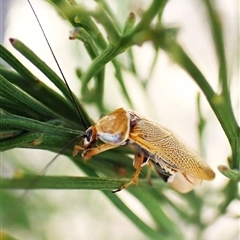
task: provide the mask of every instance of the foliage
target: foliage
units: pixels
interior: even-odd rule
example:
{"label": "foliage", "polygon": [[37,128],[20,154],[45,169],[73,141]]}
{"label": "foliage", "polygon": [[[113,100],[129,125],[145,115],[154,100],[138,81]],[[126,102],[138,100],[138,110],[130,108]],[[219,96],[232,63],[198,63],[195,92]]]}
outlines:
{"label": "foliage", "polygon": [[[62,94],[57,93],[42,82],[35,76],[2,45],[0,47],[0,57],[16,71],[9,70],[5,65],[1,65],[0,85],[1,93],[1,109],[0,113],[1,139],[0,145],[1,151],[17,148],[25,148],[42,149],[64,154],[89,176],[83,178],[42,176],[38,177],[21,173],[16,175],[14,179],[2,178],[2,188],[11,188],[36,189],[40,188],[53,189],[95,189],[102,190],[104,195],[150,239],[185,239],[185,234],[176,221],[162,209],[167,208],[186,223],[196,226],[198,234],[195,239],[199,239],[209,225],[214,223],[222,214],[226,213],[231,202],[239,198],[237,191],[237,183],[239,179],[240,146],[239,129],[232,107],[229,88],[230,82],[228,71],[221,20],[212,1],[208,0],[201,1],[207,11],[208,19],[219,65],[219,92],[214,91],[209,82],[181,45],[177,40],[177,28],[163,26],[162,15],[167,4],[165,0],[153,0],[139,21],[135,23],[136,14],[130,13],[122,29],[111,9],[105,1],[98,1],[98,7],[94,10],[90,10],[78,4],[74,1],[68,2],[64,0],[48,0],[63,18],[69,22],[75,29],[71,37],[83,42],[86,50],[92,60],[91,64],[86,71],[77,73],[81,84],[81,104],[77,99],[77,103],[88,127],[92,123],[91,118],[83,106],[94,105],[99,112],[111,112],[104,104],[104,90],[106,67],[107,63],[112,63],[115,71],[115,82],[120,85],[121,93],[132,108],[131,92],[124,83],[123,72],[127,71],[137,76],[132,49],[133,45],[141,45],[146,41],[151,42],[157,54],[160,49],[168,54],[169,58],[187,72],[198,85],[215,114],[231,146],[232,154],[229,160],[229,167],[220,166],[219,170],[230,179],[223,189],[213,191],[207,196],[203,194],[200,196],[193,192],[183,195],[175,193],[184,203],[182,207],[163,190],[168,187],[158,180],[155,174],[152,178],[152,186],[149,190],[145,178],[147,173],[143,171],[138,188],[131,187],[127,190],[142,203],[154,222],[155,226],[150,226],[140,218],[121,200],[117,194],[112,194],[109,190],[118,188],[122,184],[129,181],[132,172],[131,159],[128,155],[132,153],[128,148],[120,148],[98,155],[86,164],[72,157],[73,142],[61,151],[70,141],[83,133],[85,129],[85,123],[79,121],[78,115],[66,85],[53,71],[26,46],[19,40],[15,39],[11,40],[13,47],[20,52],[52,81]],[[202,209],[215,203],[208,199],[215,199],[222,194],[222,199],[215,214],[207,222],[202,219]],[[15,195],[5,191],[2,199],[4,206],[4,214],[9,214],[11,203],[15,201]],[[27,209],[23,209],[16,214],[15,224],[28,226]],[[201,112],[199,101],[198,110],[200,125],[199,130],[201,134],[204,129],[204,119]],[[123,53],[130,63],[128,67],[121,63],[117,56]],[[108,42],[99,28],[100,23],[108,37]],[[147,82],[138,81],[143,88],[147,90]],[[120,178],[123,170],[126,178]],[[155,60],[151,68],[154,68]],[[114,178],[118,174],[119,179]],[[186,211],[190,207],[192,211]]]}

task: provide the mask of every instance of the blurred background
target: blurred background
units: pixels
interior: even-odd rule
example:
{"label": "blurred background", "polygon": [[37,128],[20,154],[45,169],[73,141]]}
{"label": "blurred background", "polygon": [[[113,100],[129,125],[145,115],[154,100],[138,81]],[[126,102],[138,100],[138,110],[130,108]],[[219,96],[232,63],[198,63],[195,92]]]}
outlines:
{"label": "blurred background", "polygon": [[[202,93],[200,101],[203,115],[207,122],[203,137],[203,146],[200,145],[197,127],[198,122],[197,109],[197,93],[201,92],[199,88],[188,74],[170,60],[166,53],[160,50],[156,59],[156,65],[151,72],[151,68],[156,52],[151,43],[145,43],[141,46],[134,46],[132,49],[139,78],[128,72],[124,72],[124,81],[129,92],[135,110],[151,119],[172,130],[196,150],[200,152],[216,173],[216,178],[211,182],[204,182],[195,192],[200,195],[204,192],[210,192],[214,189],[221,189],[228,180],[216,169],[220,165],[227,165],[227,158],[231,153],[228,141],[216,117]],[[28,205],[34,204],[35,210],[30,213],[30,228],[9,227],[3,230],[10,233],[18,239],[108,239],[119,240],[127,237],[131,239],[148,239],[132,222],[116,209],[100,191],[74,190],[37,190],[29,192],[25,200]],[[215,91],[219,91],[218,70],[218,63],[212,39],[205,7],[200,1],[192,0],[169,0],[163,14],[163,23],[167,26],[171,26],[179,28],[177,39],[207,79]],[[3,44],[36,75],[46,83],[51,85],[47,79],[12,47],[8,41],[10,37],[17,38],[22,41],[58,73],[59,72],[47,46],[34,16],[27,1],[7,1],[1,0],[2,12],[1,36]],[[53,8],[44,1],[32,0],[33,5],[64,73],[73,91],[79,96],[80,85],[75,74],[75,69],[79,67],[85,69],[92,63],[82,44],[68,39],[69,32],[73,28],[62,20]],[[239,30],[238,1],[234,0],[228,1],[219,0],[213,2],[222,20],[223,26],[227,64],[229,68],[230,89],[232,102],[236,117],[239,123],[239,91],[238,48]],[[23,149],[15,149],[1,153],[2,176],[11,176],[17,168],[38,172],[56,155],[47,151]],[[206,229],[202,235],[202,239],[238,239],[239,219],[235,216],[239,215],[239,203],[235,200],[229,205],[227,214],[223,215]],[[131,108],[119,91],[119,86],[114,80],[114,69],[110,63],[106,68],[106,75],[104,103],[110,112],[119,107]],[[151,1],[117,0],[107,2],[115,14],[119,22],[123,26],[129,13],[134,11],[139,19],[142,11],[148,8]],[[48,170],[47,174],[54,174],[74,176],[84,176],[83,172],[76,168],[67,158],[60,156]],[[126,191],[121,191],[118,195],[139,217],[151,226],[155,226],[153,221],[140,202]],[[196,230],[194,226],[185,226],[179,218],[179,223],[182,227],[186,239],[196,239]],[[203,217],[210,219],[221,199],[216,199],[216,205],[206,207]],[[93,105],[86,105],[86,110],[95,122],[99,117],[99,113]],[[92,9],[96,8],[96,1],[77,1]],[[146,90],[141,87],[138,81],[147,82]],[[126,61],[125,57],[120,55],[120,61]],[[168,197],[176,197],[170,191]],[[21,190],[15,192],[21,195]]]}

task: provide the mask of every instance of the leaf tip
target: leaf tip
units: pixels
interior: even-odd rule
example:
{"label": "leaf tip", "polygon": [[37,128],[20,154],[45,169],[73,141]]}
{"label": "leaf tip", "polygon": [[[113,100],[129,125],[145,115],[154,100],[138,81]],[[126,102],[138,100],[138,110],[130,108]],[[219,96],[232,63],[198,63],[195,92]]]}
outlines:
{"label": "leaf tip", "polygon": [[14,44],[16,41],[17,40],[13,38],[9,38],[10,43],[13,45],[14,45]]}

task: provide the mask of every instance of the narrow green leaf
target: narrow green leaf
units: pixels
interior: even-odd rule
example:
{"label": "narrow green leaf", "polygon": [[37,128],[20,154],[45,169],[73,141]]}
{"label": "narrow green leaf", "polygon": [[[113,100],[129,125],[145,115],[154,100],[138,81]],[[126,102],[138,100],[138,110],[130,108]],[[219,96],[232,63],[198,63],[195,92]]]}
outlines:
{"label": "narrow green leaf", "polygon": [[19,174],[15,178],[11,179],[2,178],[1,185],[2,189],[76,189],[99,190],[106,190],[110,191],[118,188],[122,185],[130,181],[130,179],[112,179],[108,178],[90,177],[76,177],[54,176],[37,176],[31,175]]}
{"label": "narrow green leaf", "polygon": [[143,232],[149,239],[154,239],[163,240],[166,238],[161,235],[161,232],[158,232],[151,228],[145,223],[137,216],[132,212],[130,208],[129,208],[118,198],[114,195],[108,192],[103,193],[108,197],[111,202],[124,214]]}
{"label": "narrow green leaf", "polygon": [[218,56],[219,66],[219,80],[222,87],[222,91],[225,96],[226,100],[230,102],[229,89],[229,83],[228,78],[225,52],[224,47],[224,42],[222,26],[222,21],[212,2],[213,1],[205,0],[203,1],[207,10],[210,25],[212,33],[212,37],[214,42],[216,52]]}
{"label": "narrow green leaf", "polygon": [[0,75],[0,81],[1,95],[4,94],[4,97],[8,97],[9,98],[20,106],[24,108],[28,108],[30,112],[31,111],[36,113],[36,117],[38,115],[42,116],[42,119],[50,119],[61,118],[56,113],[50,110],[43,105],[42,104],[23,92],[18,89],[12,84],[8,82],[5,78]]}
{"label": "narrow green leaf", "polygon": [[[157,225],[157,229],[161,236],[166,238],[173,239],[183,239],[183,237],[180,231],[171,219],[167,216],[163,210],[164,206],[166,206],[163,202],[161,197],[157,198],[156,198],[154,194],[152,194],[155,189],[154,185],[153,187],[149,186],[149,191],[141,191],[140,189],[134,188],[129,189],[129,190],[136,198],[141,200],[141,202],[149,212],[152,217]],[[160,178],[159,181],[163,181]],[[159,188],[158,191],[160,190]]]}
{"label": "narrow green leaf", "polygon": [[235,181],[240,181],[240,174],[239,170],[231,169],[226,166],[222,165],[220,165],[219,167],[218,165],[218,170],[225,176],[230,179],[234,180]]}
{"label": "narrow green leaf", "polygon": [[[79,118],[77,114],[66,100],[52,89],[47,86],[42,82],[34,76],[23,66],[17,61],[16,64],[11,66],[17,70],[21,75],[11,70],[7,69],[3,66],[0,66],[1,75],[10,82],[21,89],[40,102],[63,117],[67,116],[73,121],[79,123]],[[14,62],[15,57],[9,54],[5,60],[9,63]],[[1,45],[0,48],[1,50]]]}
{"label": "narrow green leaf", "polygon": [[16,126],[14,127],[17,128],[29,131],[36,131],[50,133],[56,134],[57,132],[60,137],[63,132],[66,133],[73,134],[72,136],[82,133],[83,132],[75,130],[59,127],[61,126],[55,126],[47,123],[42,122],[32,119],[30,119],[18,116],[10,115],[12,116],[5,116],[0,118],[0,125],[4,127],[4,128]]}
{"label": "narrow green leaf", "polygon": [[[41,71],[45,74],[48,79],[53,82],[58,89],[59,89],[69,102],[74,110],[76,111],[75,107],[73,103],[73,100],[69,91],[62,79],[58,77],[58,75],[43,61],[31,50],[19,40],[15,39],[11,39],[10,41],[15,49],[16,49],[22,54],[32,63]],[[79,103],[74,93],[73,95],[84,118],[88,125],[90,125],[90,121],[85,111]]]}
{"label": "narrow green leaf", "polygon": [[19,147],[25,144],[30,144],[35,140],[39,138],[40,138],[41,134],[39,133],[25,133],[27,134],[22,134],[18,136],[13,137],[6,139],[5,140],[0,142],[0,151],[3,151]]}

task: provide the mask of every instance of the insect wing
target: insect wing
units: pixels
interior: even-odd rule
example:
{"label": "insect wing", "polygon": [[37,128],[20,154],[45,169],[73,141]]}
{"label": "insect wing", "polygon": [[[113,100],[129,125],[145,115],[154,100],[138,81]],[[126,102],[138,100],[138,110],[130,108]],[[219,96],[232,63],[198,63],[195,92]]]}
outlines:
{"label": "insect wing", "polygon": [[136,144],[154,156],[153,161],[157,161],[161,166],[176,172],[180,172],[189,176],[200,179],[205,180],[211,180],[215,177],[214,173],[204,160],[192,149],[181,141],[178,137],[169,130],[163,127],[157,123],[147,120],[146,118],[140,117],[134,113],[135,117],[137,116],[137,120],[135,126],[131,129],[130,138]]}

